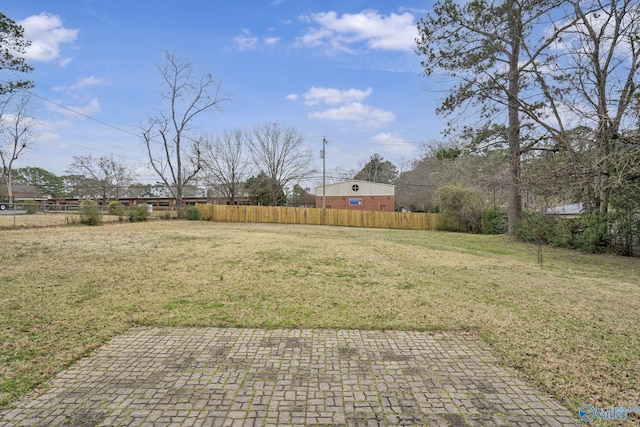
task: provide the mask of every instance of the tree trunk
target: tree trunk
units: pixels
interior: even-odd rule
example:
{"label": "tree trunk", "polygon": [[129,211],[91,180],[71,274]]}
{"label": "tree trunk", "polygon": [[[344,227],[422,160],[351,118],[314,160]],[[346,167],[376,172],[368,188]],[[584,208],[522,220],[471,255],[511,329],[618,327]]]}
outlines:
{"label": "tree trunk", "polygon": [[7,184],[8,198],[9,204],[12,204],[14,200],[13,196],[12,181],[11,171],[10,168],[8,173],[7,180]]}
{"label": "tree trunk", "polygon": [[519,99],[519,82],[520,78],[519,71],[520,45],[520,22],[521,20],[520,11],[514,2],[510,2],[509,8],[509,26],[512,33],[511,38],[511,50],[509,59],[508,88],[508,133],[510,181],[507,234],[511,236],[515,234],[517,223],[521,216],[522,210],[521,180],[520,173],[520,162],[521,158],[520,147],[520,123],[518,99]]}
{"label": "tree trunk", "polygon": [[179,216],[183,215],[182,214],[183,200],[183,186],[180,184],[178,184],[176,190],[175,194],[176,206],[177,207]]}

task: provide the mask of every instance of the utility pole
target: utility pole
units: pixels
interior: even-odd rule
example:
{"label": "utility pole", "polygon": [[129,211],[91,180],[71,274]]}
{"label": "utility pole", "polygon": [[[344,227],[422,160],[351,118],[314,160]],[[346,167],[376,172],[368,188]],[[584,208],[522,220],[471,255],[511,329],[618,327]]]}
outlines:
{"label": "utility pole", "polygon": [[321,151],[321,157],[323,160],[323,177],[322,175],[323,183],[323,189],[322,208],[325,209],[326,207],[326,148],[325,148],[328,143],[328,141],[323,136],[323,147]]}

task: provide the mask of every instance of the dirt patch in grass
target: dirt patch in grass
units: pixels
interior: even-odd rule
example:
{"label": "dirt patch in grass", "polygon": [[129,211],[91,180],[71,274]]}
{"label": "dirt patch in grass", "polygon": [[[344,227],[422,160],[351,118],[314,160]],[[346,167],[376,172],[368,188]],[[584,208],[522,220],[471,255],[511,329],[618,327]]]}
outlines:
{"label": "dirt patch in grass", "polygon": [[435,232],[262,224],[225,224],[205,222],[157,221],[151,223],[0,231],[0,378],[0,402],[1,406],[34,388],[65,366],[133,325],[204,326],[272,328],[338,328],[421,330],[477,330],[506,364],[520,369],[530,380],[555,396],[572,410],[589,403],[599,407],[634,406],[640,402],[640,345],[637,329],[640,312],[640,259],[585,255],[570,251],[546,249],[544,269],[537,266],[536,246],[516,243],[499,236],[479,236]]}

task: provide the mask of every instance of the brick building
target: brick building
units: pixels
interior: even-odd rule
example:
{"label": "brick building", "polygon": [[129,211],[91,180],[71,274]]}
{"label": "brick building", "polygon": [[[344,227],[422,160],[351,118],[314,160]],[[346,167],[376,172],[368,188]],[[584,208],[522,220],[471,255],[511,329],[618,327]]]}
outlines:
{"label": "brick building", "polygon": [[[395,186],[390,184],[386,184],[367,181],[351,180],[348,181],[326,185],[326,208],[337,209],[348,209],[374,211],[395,211]],[[323,205],[323,185],[316,187],[316,207],[321,208]]]}

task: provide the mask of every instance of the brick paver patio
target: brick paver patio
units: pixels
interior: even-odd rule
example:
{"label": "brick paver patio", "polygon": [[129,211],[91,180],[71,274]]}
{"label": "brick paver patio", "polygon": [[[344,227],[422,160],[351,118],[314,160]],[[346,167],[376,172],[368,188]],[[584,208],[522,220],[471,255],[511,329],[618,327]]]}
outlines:
{"label": "brick paver patio", "polygon": [[557,426],[578,425],[571,412],[517,378],[514,373],[497,365],[495,360],[471,334],[340,330],[273,330],[198,328],[134,328],[128,333],[115,339],[53,378],[42,392],[28,396],[0,413],[0,427],[15,426],[256,426],[268,425],[381,426],[404,425],[453,426]]}

